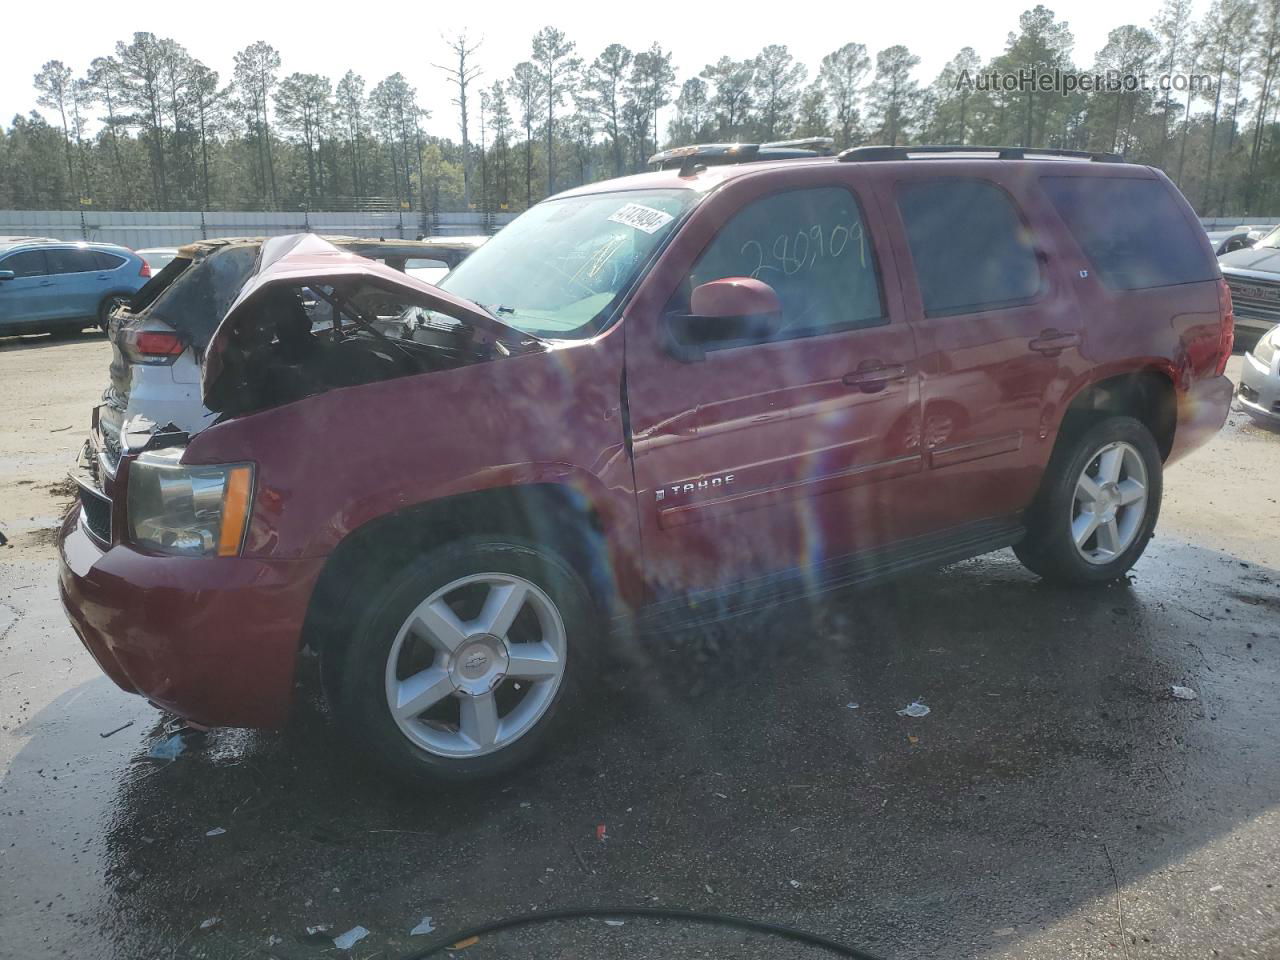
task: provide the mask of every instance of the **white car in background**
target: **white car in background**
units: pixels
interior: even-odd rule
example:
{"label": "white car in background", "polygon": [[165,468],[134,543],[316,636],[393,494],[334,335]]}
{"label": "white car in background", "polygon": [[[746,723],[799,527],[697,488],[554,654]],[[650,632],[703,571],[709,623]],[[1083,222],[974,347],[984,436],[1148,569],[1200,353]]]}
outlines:
{"label": "white car in background", "polygon": [[172,247],[156,247],[136,250],[135,253],[146,261],[150,267],[153,274],[158,273],[174,259],[178,256],[179,252],[178,248]]}
{"label": "white car in background", "polygon": [[1237,400],[1241,408],[1258,422],[1280,426],[1280,324],[1261,336],[1251,351],[1245,353],[1240,383],[1237,389]]}
{"label": "white car in background", "polygon": [[477,236],[437,237],[426,237],[420,242],[433,245],[441,251],[441,256],[433,257],[408,257],[401,268],[405,273],[428,283],[436,284],[463,258],[490,239],[486,234]]}

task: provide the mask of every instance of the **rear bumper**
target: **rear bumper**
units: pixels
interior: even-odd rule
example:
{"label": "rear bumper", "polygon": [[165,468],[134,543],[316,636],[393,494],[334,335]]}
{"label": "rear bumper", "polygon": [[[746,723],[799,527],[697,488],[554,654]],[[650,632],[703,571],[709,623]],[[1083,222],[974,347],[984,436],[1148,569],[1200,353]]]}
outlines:
{"label": "rear bumper", "polygon": [[76,633],[104,672],[122,689],[142,695],[161,708],[210,726],[279,727],[288,716],[304,617],[324,560],[266,561],[244,558],[193,558],[148,556],[121,544],[104,550],[81,526],[77,509],[65,520],[59,536],[59,592]]}
{"label": "rear bumper", "polygon": [[1173,445],[1165,465],[1172,464],[1209,441],[1223,426],[1229,412],[1235,387],[1227,376],[1218,376],[1194,382],[1188,390],[1178,396],[1178,419]]}
{"label": "rear bumper", "polygon": [[1263,364],[1252,352],[1246,352],[1242,369],[1241,382],[1235,398],[1241,407],[1252,415],[1273,422],[1280,423],[1280,357],[1274,358],[1269,366]]}

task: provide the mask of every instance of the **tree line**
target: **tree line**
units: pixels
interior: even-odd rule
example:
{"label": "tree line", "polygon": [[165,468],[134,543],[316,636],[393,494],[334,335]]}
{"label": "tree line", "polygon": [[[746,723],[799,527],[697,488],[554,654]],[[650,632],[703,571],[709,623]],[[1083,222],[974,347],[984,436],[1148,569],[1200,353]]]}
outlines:
{"label": "tree line", "polygon": [[[450,103],[428,105],[400,71],[372,83],[350,70],[337,79],[313,73],[283,73],[281,52],[259,40],[235,54],[231,76],[222,77],[172,39],[140,31],[77,73],[60,60],[49,60],[34,78],[35,101],[52,119],[34,109],[0,128],[0,208],[209,209],[396,209],[412,211],[518,210],[570,186],[645,169],[648,156],[668,145],[831,136],[837,149],[868,143],[1000,144],[1112,152],[1166,170],[1203,216],[1280,214],[1280,95],[1280,0],[1215,0],[1201,19],[1193,18],[1191,0],[1167,0],[1151,24],[1117,26],[1091,61],[1076,60],[1071,27],[1042,4],[1022,13],[999,55],[986,62],[966,46],[927,84],[916,76],[920,59],[902,44],[873,52],[854,40],[838,46],[811,68],[776,43],[745,60],[721,57],[682,81],[660,43],[637,50],[616,42],[590,57],[558,28],[546,26],[532,38],[528,58],[496,75],[480,43],[463,34],[443,39],[437,70],[452,95]],[[1116,89],[1051,89],[986,80],[1024,73],[1056,73],[1147,77]],[[457,121],[458,138],[427,135],[422,128],[434,107]],[[1161,77],[1191,78],[1183,87],[1158,82]]]}

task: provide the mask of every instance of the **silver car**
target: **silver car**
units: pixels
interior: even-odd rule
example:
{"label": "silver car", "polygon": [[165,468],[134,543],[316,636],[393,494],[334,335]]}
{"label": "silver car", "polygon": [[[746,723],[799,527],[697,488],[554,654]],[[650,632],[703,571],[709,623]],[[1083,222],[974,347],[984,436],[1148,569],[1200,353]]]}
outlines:
{"label": "silver car", "polygon": [[1262,336],[1252,350],[1245,353],[1240,384],[1237,390],[1237,400],[1241,408],[1256,420],[1271,424],[1280,425],[1280,324]]}
{"label": "silver car", "polygon": [[[253,271],[263,238],[219,238],[199,241],[183,247],[129,302],[112,314],[108,330],[113,352],[109,371],[111,380],[93,417],[93,429],[100,434],[101,467],[113,476],[119,458],[121,430],[127,422],[140,415],[161,428],[171,426],[190,435],[213,424],[216,416],[203,405],[199,357],[218,324]],[[488,238],[440,238],[430,241],[392,240],[346,237],[327,237],[333,244],[405,272],[429,271],[437,280]]]}

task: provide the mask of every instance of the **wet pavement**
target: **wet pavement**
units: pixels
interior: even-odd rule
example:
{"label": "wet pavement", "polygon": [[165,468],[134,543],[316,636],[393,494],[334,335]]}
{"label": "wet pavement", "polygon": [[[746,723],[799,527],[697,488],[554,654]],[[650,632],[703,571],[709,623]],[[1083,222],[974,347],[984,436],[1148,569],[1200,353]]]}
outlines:
{"label": "wet pavement", "polygon": [[[1235,416],[1213,445],[1169,472],[1160,531],[1128,582],[1085,592],[1042,586],[1005,552],[878,588],[780,607],[761,618],[646,640],[629,667],[611,670],[571,735],[537,765],[497,785],[414,793],[385,780],[339,743],[305,670],[295,722],[284,733],[213,732],[167,765],[145,756],[164,735],[157,712],[103,679],[66,624],[54,592],[53,553],[28,493],[26,526],[0,553],[0,957],[339,957],[330,939],[308,940],[306,927],[327,923],[331,937],[360,924],[371,932],[348,955],[365,959],[410,956],[433,938],[408,934],[427,915],[440,932],[517,914],[610,904],[685,908],[770,920],[822,934],[886,957],[1280,957],[1280,436]],[[603,916],[484,936],[456,957],[820,957],[814,950],[720,927],[632,918],[608,925]],[[0,453],[0,505],[21,480],[53,482],[37,437]],[[96,371],[95,343],[59,345]],[[916,699],[931,709],[919,720],[895,714]],[[1172,684],[1195,689],[1197,700],[1174,699]],[[59,493],[51,490],[44,511],[56,515]]]}

